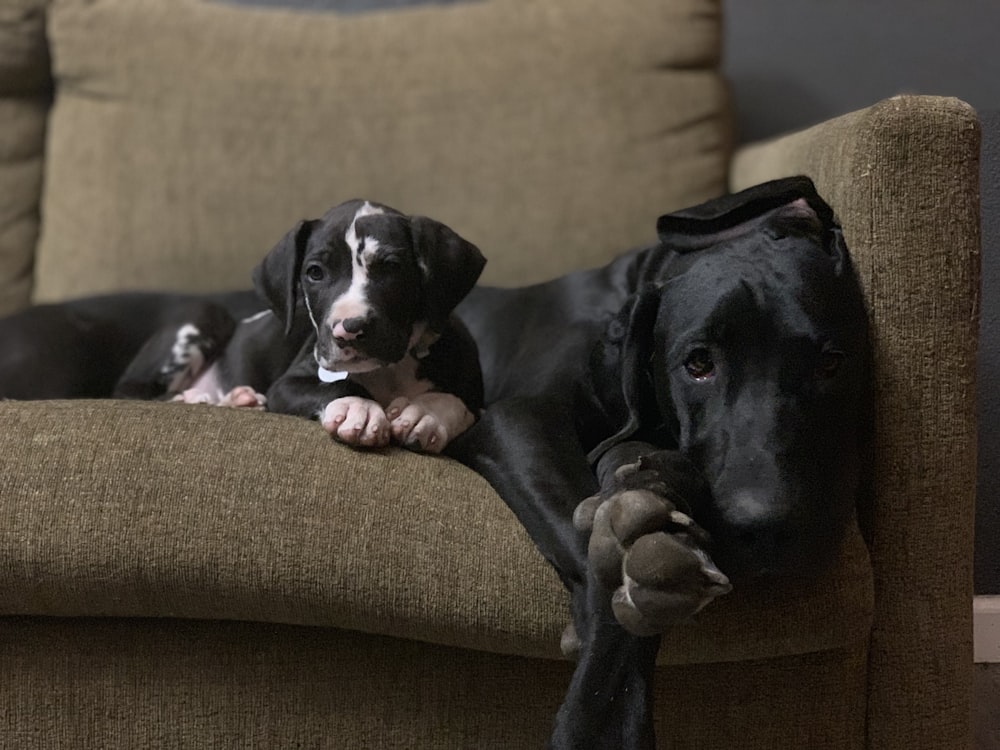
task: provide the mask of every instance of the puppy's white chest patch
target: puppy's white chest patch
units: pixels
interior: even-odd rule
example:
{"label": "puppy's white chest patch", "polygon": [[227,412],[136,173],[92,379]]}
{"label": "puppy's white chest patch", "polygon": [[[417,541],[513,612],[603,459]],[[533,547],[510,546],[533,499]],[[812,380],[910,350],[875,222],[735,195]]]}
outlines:
{"label": "puppy's white chest patch", "polygon": [[317,374],[320,381],[326,383],[331,383],[340,381],[345,379],[348,377],[348,373],[344,371],[331,371],[319,365]]}

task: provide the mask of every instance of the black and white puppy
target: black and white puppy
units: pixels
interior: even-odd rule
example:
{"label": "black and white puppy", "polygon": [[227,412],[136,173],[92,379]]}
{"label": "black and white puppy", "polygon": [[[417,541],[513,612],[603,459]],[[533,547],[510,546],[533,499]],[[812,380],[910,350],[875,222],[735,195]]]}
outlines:
{"label": "black and white puppy", "polygon": [[254,272],[255,287],[268,301],[275,316],[282,321],[286,338],[303,339],[302,351],[290,367],[267,388],[266,397],[269,410],[319,419],[328,432],[348,444],[370,447],[384,446],[391,441],[430,452],[440,452],[450,440],[472,425],[483,404],[482,379],[475,342],[452,311],[474,286],[486,262],[479,250],[442,223],[422,216],[408,216],[384,205],[358,200],[336,206],[320,219],[300,222],[264,259]]}
{"label": "black and white puppy", "polygon": [[427,452],[440,452],[450,440],[472,425],[483,404],[482,378],[475,343],[451,312],[477,281],[485,262],[479,250],[443,224],[425,217],[407,216],[385,205],[356,200],[337,205],[320,219],[300,221],[267,255],[253,272],[255,289],[271,307],[236,322],[222,305],[207,302],[193,306],[181,324],[170,324],[151,336],[120,379],[115,396],[141,398],[171,397],[183,402],[259,408],[316,419],[337,439],[359,447],[383,447],[391,441]]}
{"label": "black and white puppy", "polygon": [[0,399],[109,398],[164,399],[259,408],[320,419],[333,436],[355,446],[382,446],[391,441],[434,453],[474,422],[483,405],[483,386],[476,345],[451,311],[473,287],[486,261],[478,249],[441,223],[425,217],[409,216],[383,205],[357,199],[334,207],[320,219],[300,222],[270,252],[252,274],[256,289],[222,294],[121,293],[35,306],[0,320]]}

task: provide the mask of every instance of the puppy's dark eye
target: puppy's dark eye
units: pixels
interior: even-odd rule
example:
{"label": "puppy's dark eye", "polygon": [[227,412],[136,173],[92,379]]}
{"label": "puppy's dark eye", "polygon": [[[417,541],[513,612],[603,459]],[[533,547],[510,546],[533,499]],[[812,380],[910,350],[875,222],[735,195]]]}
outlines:
{"label": "puppy's dark eye", "polygon": [[833,377],[838,371],[843,361],[845,356],[843,352],[832,349],[827,349],[821,353],[815,369],[815,377],[818,379],[828,379]]}
{"label": "puppy's dark eye", "polygon": [[714,375],[715,371],[715,364],[712,358],[711,352],[706,348],[702,347],[698,347],[691,350],[684,361],[684,367],[689,376],[696,381],[703,381],[708,379]]}
{"label": "puppy's dark eye", "polygon": [[322,281],[325,277],[325,269],[321,266],[317,264],[311,264],[306,267],[304,272],[307,279],[314,282]]}

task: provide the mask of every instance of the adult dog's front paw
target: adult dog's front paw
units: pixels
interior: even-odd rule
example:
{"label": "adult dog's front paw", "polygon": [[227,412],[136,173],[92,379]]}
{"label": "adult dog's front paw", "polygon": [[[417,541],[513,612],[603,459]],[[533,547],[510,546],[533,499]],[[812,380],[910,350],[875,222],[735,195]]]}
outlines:
{"label": "adult dog's front paw", "polygon": [[588,553],[590,563],[597,580],[612,592],[612,606],[616,617],[626,630],[640,636],[656,634],[691,617],[716,597],[732,589],[728,579],[715,565],[707,554],[708,536],[678,505],[688,506],[686,494],[707,491],[677,452],[664,451],[623,467],[616,472],[614,486],[608,491],[584,500],[576,509],[573,522],[578,529],[590,533]]}
{"label": "adult dog's front paw", "polygon": [[377,402],[357,396],[349,396],[336,399],[327,404],[320,419],[322,426],[337,440],[356,447],[373,448],[385,447],[389,443],[391,434],[390,423],[383,409]]}

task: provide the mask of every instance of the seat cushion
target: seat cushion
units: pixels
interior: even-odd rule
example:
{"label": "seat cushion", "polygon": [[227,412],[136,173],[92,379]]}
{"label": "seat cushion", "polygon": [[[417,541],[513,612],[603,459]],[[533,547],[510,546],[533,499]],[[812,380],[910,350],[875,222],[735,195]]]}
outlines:
{"label": "seat cushion", "polygon": [[476,0],[391,7],[384,1],[366,13],[353,1],[346,12],[189,0],[63,0],[51,6],[49,28],[58,92],[50,121],[44,201],[45,220],[36,273],[36,300],[44,301],[121,288],[178,288],[198,290],[245,287],[253,264],[300,218],[313,217],[339,201],[361,196],[442,220],[480,246],[490,260],[484,281],[519,284],[605,261],[622,250],[654,239],[656,215],[723,192],[729,130],[726,91],[718,69],[720,24],[718,0],[635,0],[624,5],[596,0]]}
{"label": "seat cushion", "polygon": [[[361,452],[333,443],[317,423],[279,415],[171,403],[81,402],[0,402],[0,581],[0,615],[163,617],[328,626],[490,652],[559,659],[559,638],[569,615],[568,595],[512,514],[481,476],[448,459],[401,451]],[[868,641],[872,605],[871,568],[860,534],[852,527],[838,565],[822,579],[766,584],[737,583],[736,590],[704,610],[697,625],[679,628],[664,637],[663,663],[690,664],[753,660],[855,647]]]}

